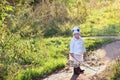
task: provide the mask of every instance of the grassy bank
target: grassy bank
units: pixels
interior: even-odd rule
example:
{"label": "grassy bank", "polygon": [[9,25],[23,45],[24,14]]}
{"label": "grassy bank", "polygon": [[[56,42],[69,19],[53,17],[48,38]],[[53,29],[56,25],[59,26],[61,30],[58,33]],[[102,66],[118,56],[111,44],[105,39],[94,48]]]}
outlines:
{"label": "grassy bank", "polygon": [[[10,64],[6,64],[4,63],[2,64],[3,66],[1,71],[8,73],[4,75],[1,76],[5,79],[10,80],[29,80],[33,78],[40,78],[47,74],[51,73],[52,72],[57,69],[59,69],[65,66],[66,65],[69,52],[69,43],[71,38],[65,38],[59,37],[57,38],[47,38],[42,40],[38,39],[21,40],[16,43],[17,45],[18,46],[13,45],[17,48],[15,49],[11,48],[8,50],[13,50],[13,54],[12,52],[7,55],[10,58],[7,58],[7,60],[9,63]],[[107,44],[115,40],[113,39],[86,39],[84,40],[87,51],[95,50],[103,45]]]}
{"label": "grassy bank", "polygon": [[115,63],[115,65],[114,63],[110,71],[110,72],[112,75],[111,74],[108,78],[107,76],[107,80],[111,80],[109,79],[114,80],[120,80],[120,59],[118,59]]}
{"label": "grassy bank", "polygon": [[111,64],[110,64],[108,68],[107,66],[107,69],[102,73],[98,75],[97,75],[96,79],[99,80],[120,80],[120,59],[117,60]]}

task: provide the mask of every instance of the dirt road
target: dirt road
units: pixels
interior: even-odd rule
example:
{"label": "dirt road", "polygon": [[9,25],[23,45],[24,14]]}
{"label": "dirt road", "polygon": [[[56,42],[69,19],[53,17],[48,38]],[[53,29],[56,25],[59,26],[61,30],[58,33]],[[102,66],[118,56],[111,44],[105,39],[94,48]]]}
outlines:
{"label": "dirt road", "polygon": [[[85,69],[85,73],[83,74],[77,75],[73,75],[73,71],[71,66],[70,68],[67,67],[64,69],[56,73],[54,73],[47,77],[43,79],[39,79],[42,80],[94,80],[90,78],[92,77],[90,76],[96,75],[94,74],[98,74],[105,70],[108,65],[117,58],[118,58],[119,55],[120,57],[120,41],[116,41],[116,42],[111,43],[102,47],[101,48],[96,50],[97,51],[93,51],[93,54],[88,57],[86,61],[86,65],[89,65],[90,68],[88,68],[84,66],[80,67],[83,69]],[[93,68],[95,70],[92,70]],[[92,69],[90,69],[91,67]]]}

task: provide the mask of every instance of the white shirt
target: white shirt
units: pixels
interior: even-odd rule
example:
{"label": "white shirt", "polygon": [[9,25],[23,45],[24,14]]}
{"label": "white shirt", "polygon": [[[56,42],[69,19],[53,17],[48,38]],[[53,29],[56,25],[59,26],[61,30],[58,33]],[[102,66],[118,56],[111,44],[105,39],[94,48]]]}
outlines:
{"label": "white shirt", "polygon": [[86,52],[86,48],[85,48],[83,40],[82,41],[81,37],[78,39],[77,39],[73,37],[71,40],[70,45],[70,53],[77,54],[82,54]]}

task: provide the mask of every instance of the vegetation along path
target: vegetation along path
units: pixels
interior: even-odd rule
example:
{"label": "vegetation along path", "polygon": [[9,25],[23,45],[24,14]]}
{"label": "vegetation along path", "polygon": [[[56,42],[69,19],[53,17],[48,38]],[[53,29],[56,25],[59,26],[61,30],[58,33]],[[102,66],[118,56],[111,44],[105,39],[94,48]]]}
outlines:
{"label": "vegetation along path", "polygon": [[[83,65],[82,68],[85,69],[85,73],[83,74],[81,74],[77,76],[78,75],[73,75],[73,72],[72,67],[67,67],[62,70],[59,71],[59,72],[51,74],[51,75],[41,80],[96,80],[91,76],[93,76],[100,73],[105,70],[108,65],[111,62],[117,59],[120,55],[120,41],[116,41],[112,43],[111,43],[100,48],[92,52],[93,54],[87,57],[86,62],[85,60],[85,64],[86,66]],[[93,38],[107,38],[107,35],[106,37],[100,36],[101,37],[96,36],[98,37],[90,37]],[[111,38],[120,39],[120,37],[115,36],[111,36]]]}

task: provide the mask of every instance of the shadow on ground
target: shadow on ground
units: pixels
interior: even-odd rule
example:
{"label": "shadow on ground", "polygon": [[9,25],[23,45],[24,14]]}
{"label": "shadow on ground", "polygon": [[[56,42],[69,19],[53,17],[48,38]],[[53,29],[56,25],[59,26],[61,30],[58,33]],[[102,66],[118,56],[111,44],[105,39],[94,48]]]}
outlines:
{"label": "shadow on ground", "polygon": [[70,80],[75,80],[80,76],[78,75],[73,74]]}

